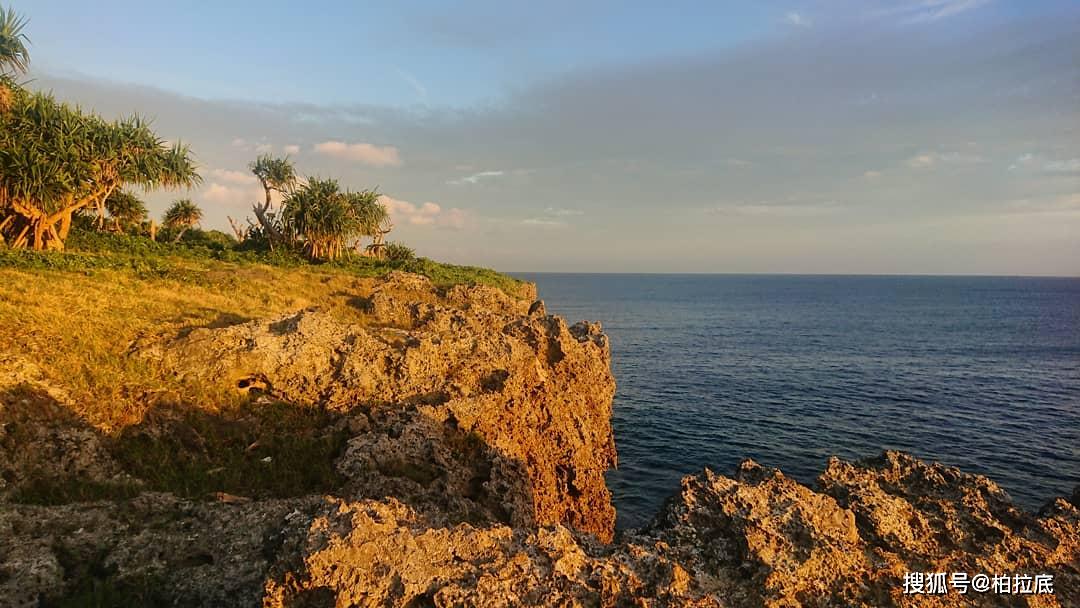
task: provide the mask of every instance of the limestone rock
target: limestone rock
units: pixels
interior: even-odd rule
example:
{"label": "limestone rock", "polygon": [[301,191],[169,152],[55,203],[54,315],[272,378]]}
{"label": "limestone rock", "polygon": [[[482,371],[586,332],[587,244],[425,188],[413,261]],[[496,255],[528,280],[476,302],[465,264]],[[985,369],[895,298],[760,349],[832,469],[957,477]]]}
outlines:
{"label": "limestone rock", "polygon": [[442,292],[423,277],[397,272],[375,287],[366,305],[375,322],[365,325],[346,323],[326,312],[306,309],[282,317],[221,328],[199,328],[169,341],[140,344],[135,353],[159,360],[179,373],[228,383],[242,390],[258,390],[288,402],[319,405],[347,413],[362,412],[371,422],[371,428],[353,439],[338,468],[353,480],[350,490],[353,498],[395,496],[415,506],[436,502],[441,513],[456,521],[490,521],[520,525],[564,524],[610,541],[614,530],[614,512],[603,475],[616,461],[610,418],[615,385],[610,370],[610,348],[598,325],[581,324],[570,327],[559,317],[527,316],[528,304],[491,287],[458,285]]}

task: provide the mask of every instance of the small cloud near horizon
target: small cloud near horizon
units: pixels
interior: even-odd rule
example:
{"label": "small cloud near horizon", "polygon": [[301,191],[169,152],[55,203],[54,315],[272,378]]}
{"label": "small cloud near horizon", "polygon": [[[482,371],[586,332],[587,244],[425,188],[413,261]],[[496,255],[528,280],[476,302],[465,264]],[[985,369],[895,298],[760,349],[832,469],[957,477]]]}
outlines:
{"label": "small cloud near horizon", "polygon": [[331,140],[313,145],[313,150],[320,155],[357,162],[377,168],[394,167],[400,167],[402,163],[398,149],[393,146],[380,146],[368,143],[349,143]]}
{"label": "small cloud near horizon", "polygon": [[483,171],[459,178],[445,182],[449,185],[457,185],[472,184],[474,185],[480,182],[481,180],[503,176],[505,172],[501,170],[492,170],[488,171]]}
{"label": "small cloud near horizon", "polygon": [[459,208],[443,209],[441,205],[430,201],[419,205],[383,194],[379,196],[379,201],[387,210],[393,220],[411,225],[424,226],[437,226],[458,229],[465,227],[467,212]]}

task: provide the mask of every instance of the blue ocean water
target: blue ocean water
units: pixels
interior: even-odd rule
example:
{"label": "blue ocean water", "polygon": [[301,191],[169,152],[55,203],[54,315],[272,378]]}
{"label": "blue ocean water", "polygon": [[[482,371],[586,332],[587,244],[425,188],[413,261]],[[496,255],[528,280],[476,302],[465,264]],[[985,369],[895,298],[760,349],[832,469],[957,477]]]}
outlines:
{"label": "blue ocean water", "polygon": [[1080,484],[1080,279],[984,277],[724,275],[519,274],[536,283],[549,311],[573,320],[600,320],[611,339],[614,371],[618,384],[613,420],[620,467],[608,475],[621,528],[645,524],[684,475],[708,467],[727,475],[746,456],[779,469],[805,483],[812,483],[831,454],[850,459],[876,455],[885,449],[899,449],[992,477],[1021,505],[1033,509]]}

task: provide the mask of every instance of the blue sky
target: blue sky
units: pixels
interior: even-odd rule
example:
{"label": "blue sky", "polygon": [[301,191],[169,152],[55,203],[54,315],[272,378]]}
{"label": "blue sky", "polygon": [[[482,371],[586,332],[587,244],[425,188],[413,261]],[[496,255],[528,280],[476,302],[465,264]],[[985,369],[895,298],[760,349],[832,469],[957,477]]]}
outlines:
{"label": "blue sky", "polygon": [[[204,166],[205,186],[189,195],[206,208],[209,228],[246,215],[254,188],[244,166],[261,150],[291,155],[305,174],[336,175],[355,188],[379,186],[398,220],[395,235],[431,257],[517,270],[1080,274],[1080,8],[1075,2],[974,0],[629,3],[625,2],[309,2],[64,2],[38,0],[12,4],[29,18],[34,85],[110,116],[138,111],[153,116],[163,137],[190,141]],[[151,194],[155,210],[177,194]]]}

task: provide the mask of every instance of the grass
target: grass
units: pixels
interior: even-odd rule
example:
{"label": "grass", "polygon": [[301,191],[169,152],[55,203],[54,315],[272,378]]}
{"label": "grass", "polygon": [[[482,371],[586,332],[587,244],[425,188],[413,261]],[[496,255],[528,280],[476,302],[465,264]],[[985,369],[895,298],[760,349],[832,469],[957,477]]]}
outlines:
{"label": "grass", "polygon": [[226,245],[219,239],[207,239],[202,232],[192,232],[190,240],[174,244],[153,241],[145,237],[80,230],[74,230],[67,243],[68,250],[64,252],[40,252],[0,249],[0,267],[34,270],[52,270],[82,272],[109,270],[129,271],[143,278],[194,278],[202,271],[239,267],[264,266],[287,269],[301,269],[359,277],[379,277],[396,270],[420,274],[427,277],[439,287],[460,284],[480,284],[498,288],[513,296],[519,295],[523,286],[521,281],[487,268],[443,264],[423,257],[404,260],[384,260],[363,256],[349,256],[333,262],[313,263],[295,252],[248,251]]}
{"label": "grass", "polygon": [[[256,401],[228,386],[179,378],[150,360],[129,356],[130,345],[140,339],[174,335],[193,327],[220,327],[315,306],[351,323],[372,323],[362,303],[377,283],[372,279],[395,269],[427,275],[436,285],[486,284],[517,294],[523,283],[490,270],[441,264],[423,259],[394,262],[357,258],[329,264],[311,264],[294,255],[241,251],[213,242],[166,244],[139,237],[75,232],[67,253],[0,250],[0,381],[21,365],[32,364],[34,378],[20,378],[61,392],[64,415],[100,433],[124,471],[142,481],[140,486],[65,478],[38,478],[18,488],[14,500],[42,504],[128,498],[140,489],[169,491],[196,499],[217,491],[246,496],[286,496],[322,491],[340,483],[331,463],[346,441],[332,415],[317,408]],[[402,476],[425,478],[424,471],[401,470]],[[26,397],[8,390],[11,400]]]}

